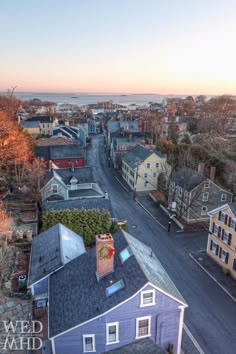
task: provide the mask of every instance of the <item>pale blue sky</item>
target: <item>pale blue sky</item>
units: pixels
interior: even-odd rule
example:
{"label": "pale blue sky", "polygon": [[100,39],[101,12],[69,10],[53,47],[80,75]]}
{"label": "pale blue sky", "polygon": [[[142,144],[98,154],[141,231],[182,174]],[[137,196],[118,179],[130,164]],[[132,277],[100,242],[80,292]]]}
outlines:
{"label": "pale blue sky", "polygon": [[236,0],[221,1],[217,0],[194,1],[178,0],[18,0],[0,0],[0,41],[1,45],[0,66],[0,91],[17,85],[17,91],[56,91],[85,92],[164,93],[175,93],[236,94],[236,45]]}

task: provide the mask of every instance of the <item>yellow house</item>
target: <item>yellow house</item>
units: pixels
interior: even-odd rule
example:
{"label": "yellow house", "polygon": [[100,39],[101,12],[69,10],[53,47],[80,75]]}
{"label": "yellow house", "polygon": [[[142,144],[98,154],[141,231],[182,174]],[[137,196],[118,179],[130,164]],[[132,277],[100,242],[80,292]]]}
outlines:
{"label": "yellow house", "polygon": [[151,151],[141,145],[136,145],[135,147],[122,157],[122,176],[123,178],[131,188],[135,192],[157,190],[157,185],[158,177],[161,172],[163,172],[162,167],[166,162],[166,156],[162,154],[157,150]]}
{"label": "yellow house", "polygon": [[210,222],[208,239],[207,250],[208,255],[216,262],[227,272],[229,272],[234,279],[236,279],[236,203],[234,202],[232,203],[226,204],[211,211],[207,214],[210,216]]}

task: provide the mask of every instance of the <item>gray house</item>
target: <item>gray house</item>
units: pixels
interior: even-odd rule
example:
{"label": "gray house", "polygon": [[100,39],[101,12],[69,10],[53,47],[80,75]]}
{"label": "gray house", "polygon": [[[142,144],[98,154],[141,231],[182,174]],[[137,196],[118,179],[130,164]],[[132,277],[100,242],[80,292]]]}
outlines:
{"label": "gray house", "polygon": [[50,276],[49,285],[49,337],[51,341],[53,354],[62,354],[67,353],[74,354],[91,352],[102,353],[148,337],[165,350],[171,344],[175,354],[180,354],[184,311],[187,306],[185,301],[150,248],[121,229],[113,237],[109,234],[96,235],[96,246],[88,252],[83,253]]}
{"label": "gray house", "polygon": [[41,194],[42,202],[56,200],[70,200],[74,199],[104,197],[104,195],[99,186],[94,180],[91,167],[83,167],[79,168],[52,169],[47,173],[45,183],[41,190]]}
{"label": "gray house", "polygon": [[233,194],[219,186],[214,181],[214,176],[215,172],[214,167],[210,174],[211,179],[196,171],[189,168],[181,168],[174,173],[169,184],[169,191],[168,200],[170,209],[182,217],[187,223],[204,222],[209,220],[208,212],[214,209],[232,201]]}

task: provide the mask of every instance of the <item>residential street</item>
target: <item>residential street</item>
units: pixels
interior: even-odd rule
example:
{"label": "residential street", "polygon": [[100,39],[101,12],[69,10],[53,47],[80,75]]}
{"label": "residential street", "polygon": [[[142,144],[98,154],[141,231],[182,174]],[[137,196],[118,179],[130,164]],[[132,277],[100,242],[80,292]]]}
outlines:
{"label": "residential street", "polygon": [[[206,248],[207,237],[207,233],[195,233],[189,234],[176,232],[176,227],[172,226],[169,234],[150,216],[142,209],[122,187],[118,182],[113,175],[113,171],[108,167],[104,150],[103,139],[103,135],[93,136],[91,149],[88,151],[87,164],[92,167],[95,179],[99,182],[102,189],[108,192],[110,197],[115,216],[119,219],[127,220],[130,233],[150,246],[153,250],[185,299],[189,306],[185,313],[185,323],[205,354],[227,354],[234,353],[236,346],[236,306],[234,301],[196,265],[189,256],[189,252],[195,251],[201,249]],[[184,339],[183,348],[185,354],[193,354]],[[160,214],[160,223],[166,223],[166,218]]]}

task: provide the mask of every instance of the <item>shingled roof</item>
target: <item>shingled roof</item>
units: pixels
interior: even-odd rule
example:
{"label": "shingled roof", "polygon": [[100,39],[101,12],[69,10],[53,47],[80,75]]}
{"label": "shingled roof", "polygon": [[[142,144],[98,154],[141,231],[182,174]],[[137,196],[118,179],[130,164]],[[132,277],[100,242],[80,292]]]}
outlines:
{"label": "shingled roof", "polygon": [[87,199],[83,199],[65,200],[53,202],[45,202],[44,207],[45,211],[55,210],[59,210],[70,209],[70,210],[77,209],[83,209],[81,208],[88,209],[97,209],[100,211],[108,210],[111,214],[111,217],[113,217],[113,212],[111,204],[110,199],[100,198],[89,198]]}
{"label": "shingled roof", "polygon": [[[114,272],[104,277],[97,281],[96,272],[96,253],[94,248],[78,257],[50,276],[49,303],[49,337],[53,337],[77,325],[81,324],[105,313],[137,293],[146,285],[151,283],[159,289],[173,298],[182,305],[186,305],[185,301],[150,248],[127,233],[120,229],[113,237],[115,246],[114,267]],[[114,283],[122,280],[125,286],[111,296],[106,296],[106,289],[110,284],[111,280]],[[119,254],[122,250],[129,246],[133,254],[122,264]]]}
{"label": "shingled roof", "polygon": [[207,178],[196,171],[189,168],[184,167],[177,170],[174,174],[172,178],[172,181],[176,183],[175,184],[181,187],[185,190],[189,192],[199,185],[204,181],[207,181]]}
{"label": "shingled roof", "polygon": [[69,261],[77,257],[85,252],[85,248],[83,238],[79,235],[75,233],[71,230],[61,224],[57,224],[50,228],[44,232],[36,236],[32,239],[31,252],[30,266],[28,278],[28,285],[31,285],[53,272],[58,269]]}

